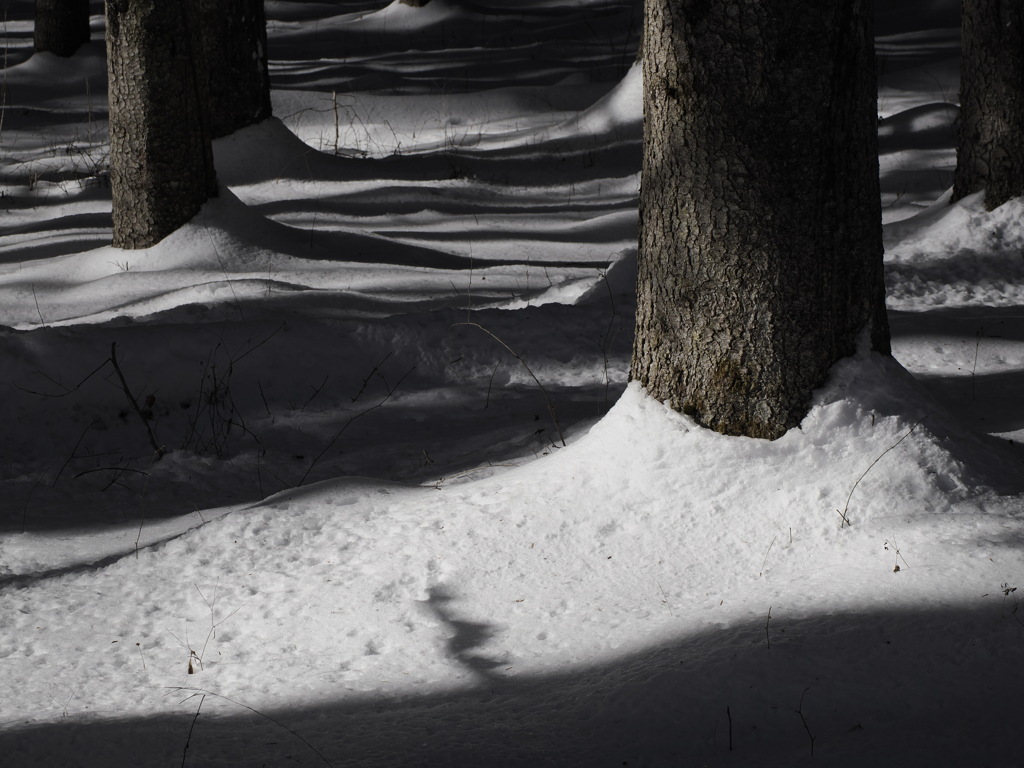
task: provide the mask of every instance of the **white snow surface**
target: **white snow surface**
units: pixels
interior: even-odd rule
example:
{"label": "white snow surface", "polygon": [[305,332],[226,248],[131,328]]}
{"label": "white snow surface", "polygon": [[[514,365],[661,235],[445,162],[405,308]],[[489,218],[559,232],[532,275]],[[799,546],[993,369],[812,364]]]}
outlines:
{"label": "white snow surface", "polygon": [[626,384],[632,327],[642,80],[632,61],[637,7],[625,1],[430,3],[423,8],[365,1],[268,4],[276,118],[216,142],[220,193],[194,220],[149,250],[111,248],[102,45],[95,40],[69,61],[31,54],[31,3],[24,0],[3,31],[10,53],[1,163],[0,349],[4,436],[0,444],[0,755],[8,766],[571,766],[1018,765],[1022,682],[1013,659],[1024,634],[1017,589],[1024,575],[1024,400],[1024,213],[1018,200],[987,213],[977,196],[948,205],[957,53],[950,29],[928,27],[929,15],[880,14],[880,141],[892,359],[864,350],[836,365],[802,425],[775,442],[716,435]]}

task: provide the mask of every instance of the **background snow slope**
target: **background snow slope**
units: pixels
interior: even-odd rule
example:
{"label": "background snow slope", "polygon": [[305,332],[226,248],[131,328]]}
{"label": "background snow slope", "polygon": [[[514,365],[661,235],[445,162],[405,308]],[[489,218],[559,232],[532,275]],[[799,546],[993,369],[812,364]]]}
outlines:
{"label": "background snow slope", "polygon": [[[4,435],[0,445],[0,750],[13,765],[803,765],[1017,765],[1021,682],[1013,660],[1024,635],[1016,588],[1021,577],[1024,332],[1019,305],[1020,204],[985,213],[976,198],[947,206],[957,99],[955,3],[878,4],[881,164],[894,361],[864,353],[839,365],[802,426],[774,443],[713,435],[625,385],[632,324],[641,83],[634,59],[640,4],[607,0],[433,2],[421,10],[378,2],[267,2],[276,118],[216,143],[221,192],[189,225],[145,252],[110,249],[102,47],[97,39],[67,63],[31,52],[31,2],[7,2],[0,303]],[[146,428],[127,401],[116,369],[125,376],[164,455],[157,461]]]}

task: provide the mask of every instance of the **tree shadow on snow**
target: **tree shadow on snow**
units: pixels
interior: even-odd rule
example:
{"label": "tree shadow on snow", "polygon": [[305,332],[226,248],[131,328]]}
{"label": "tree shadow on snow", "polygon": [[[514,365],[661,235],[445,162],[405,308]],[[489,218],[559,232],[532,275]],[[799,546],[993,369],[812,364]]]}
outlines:
{"label": "tree shadow on snow", "polygon": [[[979,362],[984,365],[986,351],[1003,342],[1019,342],[1024,340],[1024,327],[1018,307],[975,307],[939,308],[923,312],[902,312],[890,310],[889,317],[894,340],[898,342],[901,337],[925,337],[946,348],[946,355],[959,361],[959,366],[951,362],[949,370],[915,374],[914,378],[941,403],[957,413],[962,422],[978,431],[980,440],[998,449],[1012,461],[1013,454],[1007,451],[1005,441],[985,435],[1013,432],[1024,428],[1024,403],[1019,396],[1024,387],[1024,371],[1012,370],[993,373],[978,372]],[[1017,454],[1016,470],[1000,484],[1014,490],[1019,490],[1022,458]],[[965,453],[964,459],[970,463],[971,446],[957,447],[954,441],[950,446],[951,450]]]}
{"label": "tree shadow on snow", "polygon": [[[693,765],[776,766],[811,765],[852,766],[1019,765],[1020,749],[1014,725],[1024,709],[1024,673],[1014,661],[1024,633],[1011,599],[995,588],[970,606],[897,611],[873,610],[791,618],[776,609],[769,624],[758,618],[736,626],[717,625],[709,613],[706,630],[612,659],[581,663],[543,673],[518,673],[512,663],[487,672],[466,688],[353,695],[339,701],[256,713],[247,702],[228,703],[207,691],[204,710],[193,690],[170,691],[167,715],[85,723],[73,717],[22,729],[9,720],[0,737],[0,748],[12,765],[252,766],[589,766]],[[437,651],[473,669],[471,647],[491,630],[454,624],[454,638]],[[236,715],[211,715],[214,700]],[[447,611],[445,596],[438,596],[434,610]]]}

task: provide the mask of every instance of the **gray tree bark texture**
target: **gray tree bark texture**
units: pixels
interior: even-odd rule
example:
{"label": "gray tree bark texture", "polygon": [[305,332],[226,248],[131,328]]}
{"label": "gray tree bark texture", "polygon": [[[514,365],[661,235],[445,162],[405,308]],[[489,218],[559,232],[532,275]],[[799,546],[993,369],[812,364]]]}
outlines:
{"label": "gray tree bark texture", "polygon": [[36,0],[34,28],[34,50],[38,52],[49,52],[62,57],[70,57],[85,43],[90,40],[89,0]]}
{"label": "gray tree bark texture", "polygon": [[1019,0],[962,0],[962,52],[960,98],[961,106],[953,200],[984,190],[986,207],[991,211],[1011,198],[1024,195],[1024,3]]}
{"label": "gray tree bark texture", "polygon": [[225,136],[239,129],[259,122],[272,116],[267,51],[266,17],[263,0],[201,0],[202,15],[201,30],[209,75],[208,88],[210,97],[211,131],[214,138]]}
{"label": "gray tree bark texture", "polygon": [[862,337],[880,352],[889,353],[889,336],[884,297],[876,122],[877,118],[871,0],[647,0],[643,47],[645,130],[640,215],[637,328],[630,374],[653,396],[719,433],[774,439],[800,423],[808,410],[813,390],[823,384],[834,361],[855,352]]}
{"label": "gray tree bark texture", "polygon": [[109,117],[111,181],[113,200],[113,245],[131,249],[151,247],[193,217],[207,199],[216,195],[217,189],[210,135],[205,70],[198,26],[199,0],[107,0],[106,11],[109,93]]}

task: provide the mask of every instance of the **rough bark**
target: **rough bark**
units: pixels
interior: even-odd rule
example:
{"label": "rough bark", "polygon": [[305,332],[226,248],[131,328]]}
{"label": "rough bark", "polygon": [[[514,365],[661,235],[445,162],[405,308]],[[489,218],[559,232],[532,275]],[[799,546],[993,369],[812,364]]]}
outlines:
{"label": "rough bark", "polygon": [[271,116],[271,108],[267,48],[266,20],[263,0],[201,0],[203,42],[209,75],[208,86],[210,96],[211,130],[214,138],[227,135],[241,128],[261,121]]}
{"label": "rough bark", "polygon": [[962,8],[962,53],[960,99],[961,104],[956,173],[954,180],[953,201],[984,189],[986,207],[991,210],[1013,197],[1024,195],[1024,4],[1019,0],[964,0]]}
{"label": "rough bark", "polygon": [[81,45],[89,41],[90,31],[89,4],[88,0],[36,0],[34,31],[34,49],[38,52],[49,52],[62,57],[68,57],[74,54]]}
{"label": "rough bark", "polygon": [[777,439],[806,415],[813,390],[822,384],[835,360],[853,353],[866,331],[875,350],[890,350],[884,300],[876,127],[876,94],[870,0],[647,0],[644,44],[645,145],[641,197],[637,330],[630,373],[651,395],[692,416],[698,423],[727,434]]}
{"label": "rough bark", "polygon": [[109,117],[111,180],[113,203],[114,246],[125,248],[145,248],[157,243],[196,214],[205,200],[217,193],[209,127],[205,72],[197,24],[199,0],[106,0],[109,93]]}

